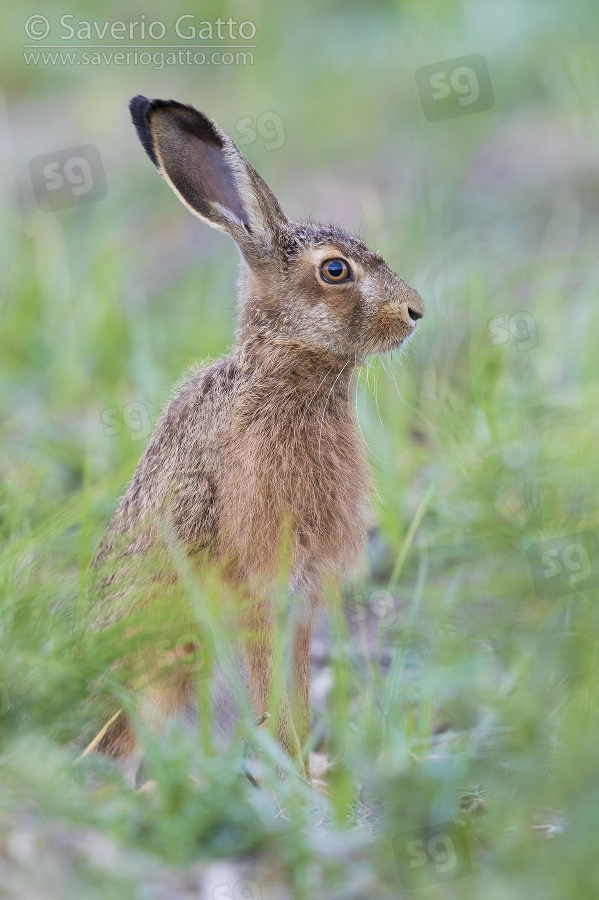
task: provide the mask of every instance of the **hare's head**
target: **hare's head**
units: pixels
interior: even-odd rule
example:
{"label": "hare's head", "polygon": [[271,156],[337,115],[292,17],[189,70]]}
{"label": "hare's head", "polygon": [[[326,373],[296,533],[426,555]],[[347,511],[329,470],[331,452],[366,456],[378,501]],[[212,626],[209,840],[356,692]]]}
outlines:
{"label": "hare's head", "polygon": [[356,238],[334,226],[288,221],[269,188],[215,121],[191,107],[173,101],[151,100],[138,96],[130,102],[132,118],[145,150],[174,191],[195,215],[233,236],[245,262],[243,266],[239,334],[274,338],[348,357],[387,351],[397,347],[413,332],[425,309],[420,296],[386,266],[385,261]]}

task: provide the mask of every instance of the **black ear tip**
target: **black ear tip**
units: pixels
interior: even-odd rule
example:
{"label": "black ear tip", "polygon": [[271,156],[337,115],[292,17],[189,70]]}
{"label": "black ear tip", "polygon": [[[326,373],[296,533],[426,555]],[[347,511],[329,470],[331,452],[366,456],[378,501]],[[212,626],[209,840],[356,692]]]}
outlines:
{"label": "black ear tip", "polygon": [[150,105],[150,101],[144,96],[140,94],[132,98],[129,103],[129,109],[134,123],[140,115],[145,116]]}
{"label": "black ear tip", "polygon": [[148,115],[152,107],[152,102],[142,95],[138,95],[130,100],[129,107],[131,118],[136,130],[139,139],[154,165],[158,168],[158,161],[153,147],[149,128]]}

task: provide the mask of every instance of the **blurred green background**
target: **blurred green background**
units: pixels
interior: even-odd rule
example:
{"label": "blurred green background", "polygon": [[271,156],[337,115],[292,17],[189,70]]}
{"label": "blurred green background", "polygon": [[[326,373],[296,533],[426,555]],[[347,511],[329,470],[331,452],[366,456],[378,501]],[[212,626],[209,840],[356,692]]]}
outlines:
{"label": "blurred green background", "polygon": [[[496,2],[277,2],[108,3],[10,5],[0,39],[2,168],[0,349],[2,448],[0,658],[0,895],[10,897],[380,897],[475,898],[595,898],[599,895],[597,733],[599,555],[596,536],[599,477],[597,250],[599,243],[599,14],[591,0]],[[257,791],[213,753],[203,760],[210,786],[194,792],[187,783],[194,741],[178,733],[153,756],[159,791],[153,796],[123,790],[117,776],[90,761],[73,768],[72,741],[85,718],[85,697],[113,649],[90,640],[84,667],[77,654],[85,638],[87,566],[175,381],[193,363],[226,353],[233,333],[237,256],[234,244],[188,215],[146,158],[129,121],[127,102],[137,93],[189,102],[216,118],[267,181],[290,217],[337,222],[375,248],[426,301],[427,315],[402,358],[373,362],[362,374],[357,405],[378,488],[370,547],[359,580],[346,586],[344,607],[322,623],[314,647],[314,728],[335,760],[330,800],[311,808],[284,797],[279,814],[275,761],[269,790]],[[129,40],[62,40],[67,22],[163,21],[166,37],[130,43],[154,53],[165,43],[188,48],[173,26],[219,19],[254,23],[252,62],[184,64],[46,61],[35,52],[84,51],[93,42],[107,56]],[[53,170],[62,178],[63,209],[40,209]],[[102,164],[65,168],[71,149],[95,145]],[[44,40],[27,38],[24,23],[43,14],[51,29]]]}

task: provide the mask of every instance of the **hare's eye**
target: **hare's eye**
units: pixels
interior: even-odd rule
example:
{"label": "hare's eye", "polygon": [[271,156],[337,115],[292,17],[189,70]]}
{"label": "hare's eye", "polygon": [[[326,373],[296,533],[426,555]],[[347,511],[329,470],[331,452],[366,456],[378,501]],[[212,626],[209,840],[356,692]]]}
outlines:
{"label": "hare's eye", "polygon": [[320,269],[320,273],[323,280],[329,283],[340,283],[349,280],[350,276],[350,272],[349,267],[346,261],[339,258],[326,260],[322,263]]}

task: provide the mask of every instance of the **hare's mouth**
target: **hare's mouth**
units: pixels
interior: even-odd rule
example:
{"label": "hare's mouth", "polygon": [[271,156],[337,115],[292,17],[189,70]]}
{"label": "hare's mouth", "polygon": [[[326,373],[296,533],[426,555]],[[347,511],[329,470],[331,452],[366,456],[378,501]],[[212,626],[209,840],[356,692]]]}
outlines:
{"label": "hare's mouth", "polygon": [[405,337],[398,338],[390,342],[388,347],[385,352],[392,352],[400,348],[404,343],[407,337],[403,336]]}
{"label": "hare's mouth", "polygon": [[364,360],[369,357],[382,355],[392,353],[400,348],[404,342],[405,338],[388,341],[380,341],[372,344],[368,349],[358,353],[357,358]]}
{"label": "hare's mouth", "polygon": [[371,352],[374,354],[392,353],[402,347],[408,336],[404,336],[400,337],[392,337],[381,340],[375,348]]}
{"label": "hare's mouth", "polygon": [[390,353],[399,349],[415,331],[415,323],[407,321],[395,315],[378,315],[371,324],[367,340],[368,346],[368,354],[379,354]]}

